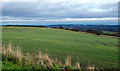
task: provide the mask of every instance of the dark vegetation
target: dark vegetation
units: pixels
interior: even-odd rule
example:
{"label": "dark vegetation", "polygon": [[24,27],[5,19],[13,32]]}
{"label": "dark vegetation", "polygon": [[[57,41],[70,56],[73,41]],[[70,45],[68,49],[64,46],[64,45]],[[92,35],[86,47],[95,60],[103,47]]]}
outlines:
{"label": "dark vegetation", "polygon": [[42,26],[38,25],[3,25],[7,27],[8,26],[21,27],[34,27],[47,28],[61,29],[73,31],[78,32],[86,32],[98,35],[104,35],[113,36],[120,37],[119,27],[120,27],[119,25],[73,25],[69,24],[71,25],[45,25],[47,26],[41,25]]}
{"label": "dark vegetation", "polygon": [[118,25],[77,25],[70,24],[66,25],[49,25],[45,27],[58,27],[67,28],[71,28],[78,29],[80,31],[86,31],[90,29],[93,29],[99,31],[107,31],[114,32],[118,32],[118,30],[120,26]]}

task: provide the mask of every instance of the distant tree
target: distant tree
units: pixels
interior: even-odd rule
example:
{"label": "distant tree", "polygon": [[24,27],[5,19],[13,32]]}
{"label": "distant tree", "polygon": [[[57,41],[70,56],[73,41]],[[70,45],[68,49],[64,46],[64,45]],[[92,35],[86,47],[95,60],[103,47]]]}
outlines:
{"label": "distant tree", "polygon": [[91,30],[87,30],[87,32],[92,33],[98,35],[104,34],[102,33],[104,32],[95,30],[93,29],[89,29]]}
{"label": "distant tree", "polygon": [[59,29],[63,29],[60,25]]}

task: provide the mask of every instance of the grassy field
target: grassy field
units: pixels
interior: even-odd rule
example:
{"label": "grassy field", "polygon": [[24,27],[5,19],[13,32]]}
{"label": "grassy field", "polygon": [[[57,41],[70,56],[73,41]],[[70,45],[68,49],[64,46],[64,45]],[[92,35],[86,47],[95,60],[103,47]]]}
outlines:
{"label": "grassy field", "polygon": [[2,32],[2,42],[3,44],[7,44],[11,41],[12,42],[14,46],[20,46],[20,47],[24,53],[37,53],[40,51],[44,53],[48,53],[48,55],[52,58],[56,58],[56,57],[60,60],[64,61],[65,57],[70,56],[71,56],[72,60],[73,63],[78,61],[80,62],[82,67],[89,65],[93,65],[98,67],[99,68],[117,68],[118,58],[118,39],[116,38],[104,36],[99,36],[87,33],[81,32],[76,32],[59,29],[44,28],[20,27],[3,27]]}

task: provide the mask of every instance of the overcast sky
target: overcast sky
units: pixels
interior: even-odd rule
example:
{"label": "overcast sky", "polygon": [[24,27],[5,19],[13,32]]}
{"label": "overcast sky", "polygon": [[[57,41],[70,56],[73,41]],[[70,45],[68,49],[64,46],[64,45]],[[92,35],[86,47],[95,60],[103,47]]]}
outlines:
{"label": "overcast sky", "polygon": [[118,2],[119,0],[85,0],[48,0],[50,1],[46,0],[42,1],[43,0],[2,0],[2,17],[0,17],[1,18],[3,19],[3,25],[4,23],[13,24],[47,24],[95,24],[99,25],[104,24],[118,24],[117,20],[118,14]]}

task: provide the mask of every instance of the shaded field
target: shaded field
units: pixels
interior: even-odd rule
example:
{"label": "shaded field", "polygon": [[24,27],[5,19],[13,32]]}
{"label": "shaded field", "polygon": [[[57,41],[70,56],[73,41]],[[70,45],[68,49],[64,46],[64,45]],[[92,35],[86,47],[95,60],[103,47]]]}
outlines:
{"label": "shaded field", "polygon": [[59,29],[44,28],[20,27],[6,27],[8,28],[3,27],[2,32],[2,40],[3,44],[8,44],[10,40],[13,44],[14,42],[14,46],[21,46],[20,49],[25,53],[37,53],[40,51],[44,53],[46,53],[52,58],[56,58],[56,56],[59,60],[63,60],[64,62],[65,57],[70,56],[71,56],[72,60],[73,63],[78,61],[80,62],[82,67],[90,65],[94,65],[98,67],[99,68],[117,68],[118,62],[118,39],[116,38],[102,36],[98,36],[82,32],[76,32]]}

